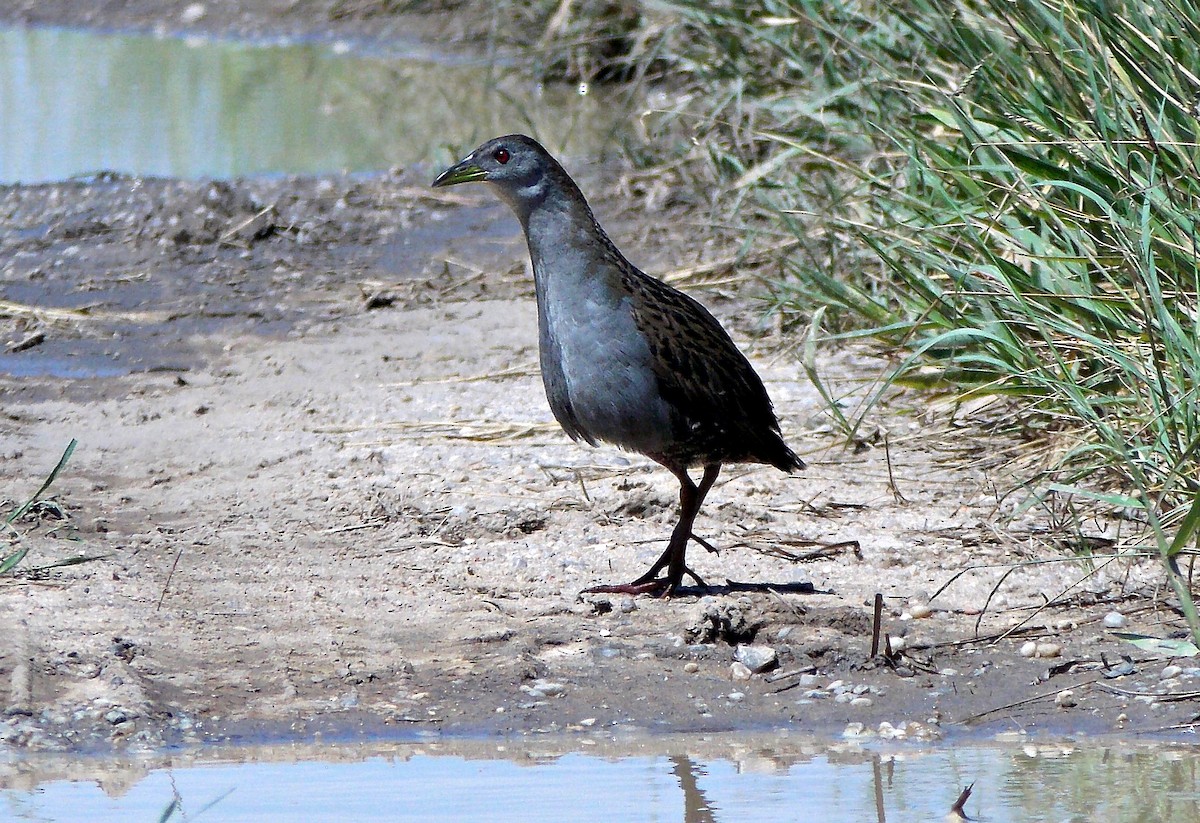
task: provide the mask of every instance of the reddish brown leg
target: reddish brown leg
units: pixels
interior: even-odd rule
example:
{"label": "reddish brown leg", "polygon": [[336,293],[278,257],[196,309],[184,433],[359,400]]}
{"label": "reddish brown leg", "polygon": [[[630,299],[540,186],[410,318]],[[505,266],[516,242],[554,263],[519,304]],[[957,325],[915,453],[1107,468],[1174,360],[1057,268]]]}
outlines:
{"label": "reddish brown leg", "polygon": [[[599,586],[584,590],[590,593],[624,593],[631,594],[660,592],[667,596],[680,585],[685,574],[692,578],[701,587],[707,588],[707,584],[692,570],[685,565],[686,546],[692,535],[693,523],[706,496],[719,475],[721,464],[710,464],[705,466],[703,476],[698,486],[693,482],[686,469],[669,467],[680,481],[680,516],[665,550],[647,572],[628,585]],[[665,567],[668,571],[665,579],[658,576]]]}

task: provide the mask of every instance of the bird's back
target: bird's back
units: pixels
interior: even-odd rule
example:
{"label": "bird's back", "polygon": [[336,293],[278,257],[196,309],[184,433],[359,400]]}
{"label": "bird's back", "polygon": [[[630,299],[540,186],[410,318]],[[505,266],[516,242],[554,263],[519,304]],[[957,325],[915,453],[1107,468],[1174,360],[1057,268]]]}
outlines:
{"label": "bird's back", "polygon": [[659,393],[672,411],[674,435],[669,458],[685,465],[733,462],[762,462],[788,472],[803,468],[803,463],[783,441],[769,395],[756,372],[719,322],[702,304],[679,290],[629,265],[624,278],[627,289],[634,295],[635,319],[650,352]]}

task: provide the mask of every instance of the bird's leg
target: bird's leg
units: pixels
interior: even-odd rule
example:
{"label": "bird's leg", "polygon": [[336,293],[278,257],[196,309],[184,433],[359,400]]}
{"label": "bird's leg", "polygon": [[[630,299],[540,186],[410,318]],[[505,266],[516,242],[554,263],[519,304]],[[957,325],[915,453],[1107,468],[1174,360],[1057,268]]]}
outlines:
{"label": "bird's leg", "polygon": [[[629,584],[608,586],[598,586],[585,590],[590,593],[618,593],[633,594],[657,592],[668,594],[680,585],[685,574],[690,577],[701,587],[708,588],[707,584],[692,570],[685,565],[685,557],[688,540],[693,539],[692,526],[705,497],[719,475],[720,464],[706,465],[700,484],[694,483],[684,467],[670,467],[680,482],[680,516],[665,550],[647,572]],[[661,579],[658,573],[667,568],[667,576]]]}
{"label": "bird's leg", "polygon": [[[702,479],[698,487],[693,484],[685,469],[676,473],[681,478],[680,518],[672,534],[665,555],[669,555],[667,581],[669,591],[679,586],[685,573],[692,577],[700,586],[707,588],[706,584],[691,570],[685,566],[685,556],[688,540],[692,538],[692,529],[694,521],[707,494],[718,477],[720,470],[720,464],[710,464],[705,466]],[[658,569],[653,569],[656,575]]]}
{"label": "bird's leg", "polygon": [[[710,464],[705,466],[704,474],[697,490],[696,514],[698,512],[707,494],[718,477],[721,468],[721,464]],[[691,532],[690,538],[698,543],[710,553],[718,554],[718,549],[706,540]],[[702,586],[705,585],[694,574],[687,570]]]}

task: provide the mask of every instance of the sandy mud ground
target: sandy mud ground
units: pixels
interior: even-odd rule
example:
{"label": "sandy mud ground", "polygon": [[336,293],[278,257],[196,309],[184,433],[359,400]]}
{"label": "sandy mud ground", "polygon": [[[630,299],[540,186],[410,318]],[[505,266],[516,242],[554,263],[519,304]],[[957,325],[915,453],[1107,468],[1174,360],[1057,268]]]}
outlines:
{"label": "sandy mud ground", "polygon": [[[1194,662],[1161,660],[1113,637],[1103,618],[1120,610],[1130,629],[1165,636],[1181,626],[1157,594],[1153,567],[1063,562],[1060,524],[1043,512],[1015,517],[1002,458],[1020,445],[992,437],[967,413],[923,395],[896,395],[855,445],[835,433],[784,339],[757,326],[751,280],[687,286],[729,324],[767,381],[788,439],[811,467],[792,479],[766,467],[730,467],[710,496],[697,527],[721,555],[691,549],[692,564],[715,588],[671,598],[579,595],[589,584],[632,580],[658,555],[673,523],[676,488],[669,474],[638,456],[571,443],[552,421],[536,371],[535,309],[516,222],[482,190],[432,192],[425,171],[373,177],[198,183],[119,178],[0,189],[0,398],[0,494],[13,506],[36,489],[72,437],[80,444],[45,504],[18,522],[4,549],[30,548],[18,574],[0,580],[0,689],[7,692],[0,737],[10,749],[154,748],[169,743],[300,736],[568,734],[786,728],[832,735],[905,723],[912,738],[990,732],[1157,732],[1193,719],[1200,678]],[[719,258],[723,252],[646,226],[687,226],[694,213],[645,213],[646,202],[608,196],[596,210],[631,257],[653,272],[678,271]],[[819,368],[839,393],[856,391],[883,368],[863,351],[826,351]],[[874,595],[884,595],[881,628],[894,642],[892,658],[871,657]],[[83,555],[98,560],[37,571],[55,561]],[[1114,524],[1087,524],[1100,547]]]}
{"label": "sandy mud ground", "polygon": [[[1010,563],[1055,558],[1046,524],[1030,518],[1005,525],[985,468],[1006,447],[919,397],[899,397],[881,423],[889,438],[850,449],[827,426],[819,399],[777,339],[747,337],[745,304],[713,289],[698,292],[735,326],[769,384],[788,436],[812,467],[794,479],[760,466],[729,470],[703,512],[703,536],[724,550],[715,557],[693,549],[696,568],[717,587],[668,600],[577,594],[591,583],[632,579],[658,554],[672,524],[675,492],[669,474],[637,456],[570,443],[551,420],[535,369],[535,314],[515,223],[482,192],[433,195],[411,178],[210,184],[124,180],[8,189],[4,280],[33,304],[75,307],[55,314],[8,307],[6,341],[44,340],[6,358],[29,372],[102,364],[132,372],[104,377],[4,377],[2,488],[15,501],[36,488],[72,436],[81,443],[54,489],[56,503],[18,522],[27,570],[79,554],[102,559],[2,581],[0,612],[10,638],[0,663],[10,694],[2,733],[11,745],[44,747],[329,732],[495,732],[720,729],[780,725],[839,734],[847,724],[938,720],[932,735],[956,728],[1157,729],[1190,716],[1187,702],[1148,702],[1102,689],[1186,692],[1188,672],[1160,684],[1163,662],[1135,658],[1136,674],[1109,680],[1102,671],[1136,650],[1109,637],[1098,621],[1116,608],[1150,632],[1166,629],[1139,569],[1108,565],[1002,641],[986,642],[1085,575],[1074,562],[1018,567],[986,602]],[[883,629],[905,647],[893,666],[870,660],[873,595],[885,595]],[[821,369],[845,389],[880,365],[845,350],[828,355]],[[744,643],[772,648],[775,668],[751,675],[731,664]],[[1032,640],[1059,645],[1060,656],[1022,658],[1019,647]],[[270,206],[257,231],[229,232]],[[626,246],[669,248],[626,231]],[[779,551],[821,558],[795,564]]]}

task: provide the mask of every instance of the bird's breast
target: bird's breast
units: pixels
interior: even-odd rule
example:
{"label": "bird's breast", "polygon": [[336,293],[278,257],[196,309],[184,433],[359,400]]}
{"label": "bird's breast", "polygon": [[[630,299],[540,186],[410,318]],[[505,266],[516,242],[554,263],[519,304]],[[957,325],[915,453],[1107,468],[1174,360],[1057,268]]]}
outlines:
{"label": "bird's breast", "polygon": [[541,363],[548,401],[568,432],[592,440],[602,440],[645,454],[661,454],[673,437],[671,410],[661,396],[649,346],[635,323],[629,296],[616,284],[601,277],[565,278],[553,273],[539,272],[536,265]]}

